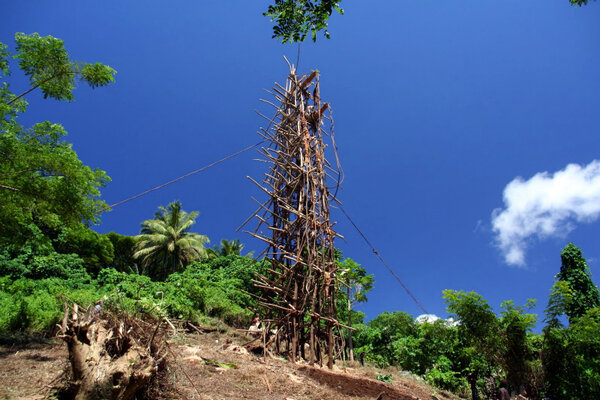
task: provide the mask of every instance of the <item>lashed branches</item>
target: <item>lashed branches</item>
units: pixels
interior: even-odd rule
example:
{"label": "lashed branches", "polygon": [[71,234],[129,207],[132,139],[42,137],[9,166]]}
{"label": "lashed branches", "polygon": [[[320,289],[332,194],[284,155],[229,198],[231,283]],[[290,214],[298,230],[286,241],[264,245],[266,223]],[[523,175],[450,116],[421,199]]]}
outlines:
{"label": "lashed branches", "polygon": [[[255,230],[248,233],[268,244],[265,253],[272,266],[264,275],[258,275],[255,284],[265,292],[258,303],[269,310],[269,320],[277,333],[277,343],[281,343],[292,362],[304,357],[312,363],[323,361],[323,352],[328,354],[328,367],[332,367],[335,356],[334,330],[339,326],[335,305],[336,273],[334,238],[339,235],[331,228],[329,202],[333,198],[328,187],[328,169],[333,170],[325,158],[323,138],[327,133],[323,130],[324,119],[331,119],[331,113],[324,115],[329,109],[329,104],[320,102],[319,73],[315,70],[307,76],[298,77],[291,66],[285,88],[277,83],[271,92],[280,106],[270,101],[264,101],[276,108],[276,115],[269,122],[269,128],[260,130],[259,134],[270,143],[259,150],[262,160],[270,164],[270,170],[265,175],[262,184],[252,180],[269,198],[265,203],[258,202],[260,206],[255,215],[259,222]],[[333,186],[339,184],[339,177],[335,177]],[[263,234],[261,228],[268,229],[269,234]]]}

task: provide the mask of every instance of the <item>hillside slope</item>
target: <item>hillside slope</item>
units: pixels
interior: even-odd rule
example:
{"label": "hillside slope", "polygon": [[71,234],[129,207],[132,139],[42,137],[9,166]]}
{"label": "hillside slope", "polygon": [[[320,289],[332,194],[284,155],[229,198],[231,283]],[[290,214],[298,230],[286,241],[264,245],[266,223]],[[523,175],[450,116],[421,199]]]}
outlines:
{"label": "hillside slope", "polygon": [[[174,336],[169,340],[170,354],[170,393],[162,393],[161,398],[177,398],[221,400],[230,399],[286,399],[290,400],[315,399],[341,399],[456,400],[455,396],[435,389],[420,381],[397,371],[383,371],[353,363],[345,368],[338,365],[331,371],[326,368],[311,367],[303,363],[293,364],[280,358],[260,356],[246,351],[241,345],[250,339],[236,333],[215,333],[203,334],[182,334]],[[59,340],[53,339],[48,341],[17,344],[5,342],[0,346],[0,399],[42,399],[51,394],[51,387],[58,383],[67,364],[66,346]],[[375,379],[377,372],[393,375],[392,384],[386,384]]]}

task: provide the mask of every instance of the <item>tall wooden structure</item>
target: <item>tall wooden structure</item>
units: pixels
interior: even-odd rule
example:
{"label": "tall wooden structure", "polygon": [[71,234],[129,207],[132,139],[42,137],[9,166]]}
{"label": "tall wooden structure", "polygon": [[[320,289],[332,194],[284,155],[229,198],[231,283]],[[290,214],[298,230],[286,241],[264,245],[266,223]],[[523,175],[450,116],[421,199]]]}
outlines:
{"label": "tall wooden structure", "polygon": [[339,184],[340,168],[333,169],[325,158],[324,137],[328,135],[334,147],[332,132],[324,131],[325,120],[332,122],[329,104],[321,102],[318,71],[299,77],[291,66],[285,87],[276,84],[272,91],[277,103],[262,100],[276,108],[275,117],[269,120],[269,127],[258,132],[270,143],[259,151],[270,167],[261,184],[251,178],[268,196],[267,202],[258,202],[260,206],[255,215],[259,221],[256,230],[248,233],[266,242],[265,256],[271,264],[267,274],[257,276],[255,284],[264,291],[258,303],[268,309],[267,321],[277,334],[277,341],[293,362],[303,357],[311,363],[323,363],[323,355],[327,354],[329,368],[332,368],[338,342],[335,338],[340,326],[336,316],[335,294],[337,285],[334,239],[338,235],[331,227],[329,202],[335,199],[329,190]]}

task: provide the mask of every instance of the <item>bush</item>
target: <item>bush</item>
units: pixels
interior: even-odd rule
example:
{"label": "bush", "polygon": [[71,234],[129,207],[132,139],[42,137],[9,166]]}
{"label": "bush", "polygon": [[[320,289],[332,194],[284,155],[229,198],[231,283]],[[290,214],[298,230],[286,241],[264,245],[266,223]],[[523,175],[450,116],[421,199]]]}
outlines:
{"label": "bush", "polygon": [[459,375],[461,374],[454,370],[451,360],[444,356],[440,356],[432,368],[425,375],[425,380],[435,386],[445,390],[449,390],[456,393],[461,392],[466,392],[468,389],[468,385],[465,379]]}
{"label": "bush", "polygon": [[[64,312],[63,303],[67,300],[73,301],[85,307],[96,302],[97,296],[95,288],[90,285],[84,287],[77,281],[62,280],[57,278],[39,280],[25,279],[19,279],[13,282],[7,277],[0,279],[0,333],[7,333],[11,332],[48,333],[53,331],[55,324],[59,322]],[[71,284],[76,281],[76,285]],[[82,286],[77,288],[73,286]]]}

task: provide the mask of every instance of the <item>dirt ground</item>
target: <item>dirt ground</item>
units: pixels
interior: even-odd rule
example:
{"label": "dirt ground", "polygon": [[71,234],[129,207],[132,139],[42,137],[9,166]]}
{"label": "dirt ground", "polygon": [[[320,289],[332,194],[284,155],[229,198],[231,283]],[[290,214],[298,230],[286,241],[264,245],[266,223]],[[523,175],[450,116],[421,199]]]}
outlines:
{"label": "dirt ground", "polygon": [[62,376],[68,362],[68,354],[66,346],[62,341],[55,339],[51,340],[32,340],[19,343],[10,343],[10,340],[3,340],[0,346],[0,399],[29,399],[34,400],[46,398],[51,392],[51,388]]}
{"label": "dirt ground", "polygon": [[177,358],[171,365],[174,385],[183,396],[190,399],[222,400],[227,399],[277,399],[290,400],[327,399],[354,400],[358,399],[439,400],[455,400],[457,397],[439,390],[435,390],[425,383],[410,379],[389,371],[378,371],[387,374],[392,373],[394,379],[392,384],[386,384],[375,379],[377,370],[354,363],[349,366],[336,365],[332,371],[325,368],[311,367],[303,363],[294,364],[273,356],[267,358],[247,352],[241,345],[251,339],[240,335],[231,336],[215,333],[200,335],[181,337],[173,340],[171,346]]}
{"label": "dirt ground", "polygon": [[[170,386],[174,389],[162,398],[200,399],[204,400],[255,399],[301,400],[306,399],[344,399],[457,400],[455,396],[433,388],[418,380],[409,378],[393,371],[378,371],[386,374],[392,374],[394,378],[392,384],[387,384],[374,379],[378,370],[353,363],[344,367],[337,364],[331,372],[328,368],[311,367],[302,363],[293,364],[280,358],[269,357],[265,360],[262,356],[249,353],[240,345],[250,340],[242,335],[212,333],[201,335],[178,335],[170,339]],[[0,343],[0,399],[45,399],[51,394],[51,387],[57,384],[67,364],[67,347],[58,339],[20,344]]]}

